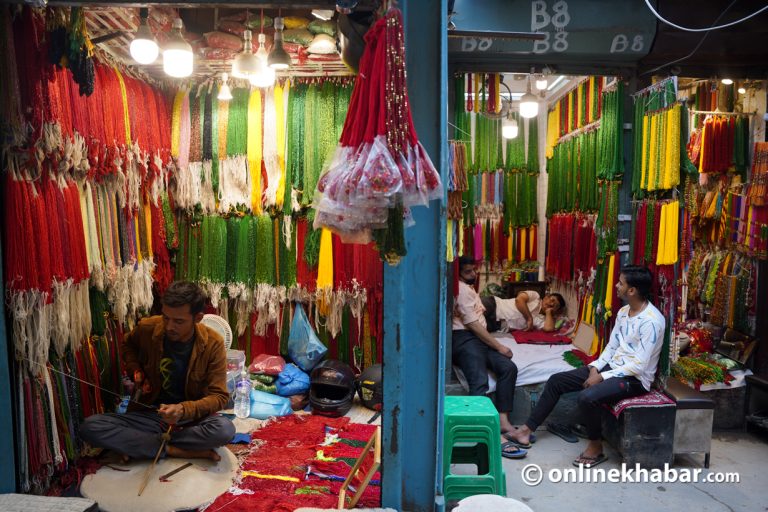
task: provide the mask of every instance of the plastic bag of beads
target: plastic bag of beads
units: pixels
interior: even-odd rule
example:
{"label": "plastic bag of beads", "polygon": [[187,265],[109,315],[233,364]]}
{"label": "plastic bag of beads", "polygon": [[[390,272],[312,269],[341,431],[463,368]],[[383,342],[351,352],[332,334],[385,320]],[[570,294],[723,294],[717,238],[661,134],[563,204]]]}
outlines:
{"label": "plastic bag of beads", "polygon": [[386,206],[391,205],[393,196],[401,191],[403,186],[403,177],[386,144],[385,136],[377,136],[371,145],[364,164],[359,160],[356,165],[362,170],[360,179],[350,200],[351,204],[377,206]]}
{"label": "plastic bag of beads", "polygon": [[[426,198],[427,202],[431,200],[443,198],[443,189],[441,179],[428,154],[420,142],[415,145],[409,145],[409,159],[413,167],[417,182],[417,186],[421,192]],[[426,202],[422,204],[426,205]]]}

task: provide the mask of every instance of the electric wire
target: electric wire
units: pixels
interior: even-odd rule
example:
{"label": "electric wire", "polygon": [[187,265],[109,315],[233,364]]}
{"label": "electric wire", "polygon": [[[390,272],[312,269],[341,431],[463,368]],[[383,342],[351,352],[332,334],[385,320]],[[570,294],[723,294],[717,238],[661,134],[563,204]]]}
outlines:
{"label": "electric wire", "polygon": [[[664,23],[680,30],[691,32],[708,32],[713,30],[717,30],[725,28],[744,22],[768,9],[768,5],[741,19],[718,26],[712,26],[708,28],[690,28],[681,26],[671,22],[662,17],[654,8],[651,4],[649,0],[645,0],[646,5],[657,18]],[[720,17],[725,12],[724,10]]]}
{"label": "electric wire", "polygon": [[[652,73],[671,65],[685,60],[694,55],[706,39],[712,29],[711,27],[705,33],[691,52],[687,55],[661,65],[655,68],[640,74],[642,76]],[[727,13],[730,9],[738,0],[733,0],[720,14],[712,23],[712,27],[719,21],[721,17]]]}

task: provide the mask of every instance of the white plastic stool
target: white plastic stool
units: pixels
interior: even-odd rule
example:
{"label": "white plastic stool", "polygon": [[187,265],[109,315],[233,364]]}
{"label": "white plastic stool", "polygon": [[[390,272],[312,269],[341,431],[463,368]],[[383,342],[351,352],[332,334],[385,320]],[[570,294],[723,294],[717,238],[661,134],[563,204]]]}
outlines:
{"label": "white plastic stool", "polygon": [[525,504],[517,500],[496,495],[475,495],[463,499],[459,502],[458,506],[454,508],[452,512],[535,512]]}

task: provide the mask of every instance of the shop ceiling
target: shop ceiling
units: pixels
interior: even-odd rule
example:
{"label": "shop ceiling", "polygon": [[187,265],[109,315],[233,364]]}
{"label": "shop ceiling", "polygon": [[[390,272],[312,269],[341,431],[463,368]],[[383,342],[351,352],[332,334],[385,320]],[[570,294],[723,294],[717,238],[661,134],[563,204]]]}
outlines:
{"label": "shop ceiling", "polygon": [[[47,6],[84,6],[86,14],[86,21],[89,37],[97,42],[96,47],[126,65],[141,71],[158,80],[169,80],[162,70],[162,59],[158,59],[155,64],[139,66],[130,56],[129,47],[140,21],[139,12],[140,6],[161,11],[174,11],[182,18],[186,32],[198,38],[206,33],[215,31],[220,19],[248,9],[251,16],[258,16],[262,13],[272,19],[277,16],[298,16],[313,20],[312,9],[336,10],[336,0],[318,0],[310,2],[273,1],[260,3],[231,0],[224,2],[198,2],[193,0],[184,2],[126,2],[50,1]],[[280,76],[331,76],[352,74],[343,63],[337,52],[320,58],[306,54],[300,56],[293,54],[293,64],[288,71],[279,73]],[[193,75],[189,78],[194,81],[221,76],[221,72],[231,72],[232,58],[209,58],[195,45],[196,52]],[[362,0],[357,3],[356,11],[373,11],[379,3],[375,0]],[[263,30],[270,40],[275,29],[269,27]],[[256,43],[256,30],[253,38]]]}
{"label": "shop ceiling", "polygon": [[[452,71],[519,72],[539,71],[545,65],[562,74],[594,74],[636,76],[647,82],[652,75],[675,75],[709,78],[725,77],[761,79],[768,77],[768,11],[746,21],[724,29],[707,32],[684,32],[658,21],[643,0],[535,0],[524,2],[509,2],[505,0],[449,0],[449,66]],[[742,18],[765,6],[763,0],[738,0],[730,3],[720,0],[652,0],[657,10],[666,19],[687,27],[706,27]]]}

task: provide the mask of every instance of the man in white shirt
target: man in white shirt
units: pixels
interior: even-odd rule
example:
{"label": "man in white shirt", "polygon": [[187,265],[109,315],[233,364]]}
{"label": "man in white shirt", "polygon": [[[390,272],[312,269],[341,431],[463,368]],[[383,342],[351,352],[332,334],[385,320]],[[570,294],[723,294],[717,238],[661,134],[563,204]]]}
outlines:
{"label": "man in white shirt", "polygon": [[472,287],[477,278],[474,259],[463,255],[459,261],[459,292],[455,301],[452,319],[452,359],[454,364],[461,368],[469,384],[469,394],[475,396],[485,396],[488,391],[488,367],[496,374],[497,383],[496,392],[496,407],[499,413],[503,447],[502,455],[509,458],[522,458],[527,453],[506,440],[503,434],[511,431],[513,427],[507,415],[512,411],[517,373],[517,366],[511,361],[512,351],[501,343],[488,332],[482,303],[478,294]]}
{"label": "man in white shirt", "polygon": [[540,330],[546,332],[553,332],[562,326],[562,318],[566,310],[566,304],[562,295],[558,293],[545,294],[543,300],[535,290],[520,291],[514,299],[504,299],[497,297],[483,297],[482,302],[485,309],[485,316],[489,332],[507,332],[515,330]]}
{"label": "man in white shirt", "polygon": [[604,404],[612,404],[622,399],[639,395],[649,391],[656,371],[664,337],[665,318],[649,301],[653,276],[647,268],[638,266],[627,266],[622,269],[616,288],[618,296],[627,303],[619,311],[607,345],[597,360],[583,367],[553,375],[547,382],[539,401],[524,425],[515,428],[505,436],[520,446],[529,446],[530,436],[553,410],[560,396],[564,393],[581,390],[578,397],[578,404],[586,425],[589,442],[586,449],[572,462],[577,466],[581,464],[588,468],[599,464],[607,459],[603,452],[601,437],[600,407]]}

